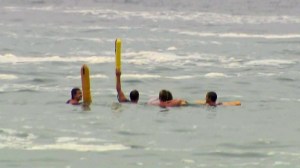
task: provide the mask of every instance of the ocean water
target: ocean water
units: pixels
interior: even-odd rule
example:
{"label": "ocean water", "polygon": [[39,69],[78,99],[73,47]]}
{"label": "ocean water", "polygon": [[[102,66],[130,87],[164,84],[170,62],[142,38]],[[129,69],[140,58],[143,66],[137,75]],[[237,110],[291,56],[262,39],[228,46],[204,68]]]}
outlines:
{"label": "ocean water", "polygon": [[[45,168],[118,167],[126,168],[139,167],[174,167],[178,168],[205,167],[247,168],[252,167],[300,167],[300,112],[300,4],[298,0],[255,0],[251,1],[241,0],[220,1],[216,0],[160,0],[87,0],[83,1],[59,0],[48,1],[44,0],[0,0],[0,167],[7,168],[15,167],[26,168],[41,167]],[[161,89],[168,89],[173,92],[173,97],[185,99],[190,102],[204,98],[207,91],[213,90],[217,92],[219,102],[239,100],[243,104],[239,107],[220,107],[191,106],[165,109],[144,104],[152,97],[156,97]],[[122,88],[127,96],[132,89],[140,90],[140,103],[136,105],[117,103],[115,81],[114,42],[116,38],[122,38]],[[90,67],[91,79],[92,103],[89,109],[64,104],[70,97],[70,91],[74,86],[81,87],[80,68],[84,63]]]}

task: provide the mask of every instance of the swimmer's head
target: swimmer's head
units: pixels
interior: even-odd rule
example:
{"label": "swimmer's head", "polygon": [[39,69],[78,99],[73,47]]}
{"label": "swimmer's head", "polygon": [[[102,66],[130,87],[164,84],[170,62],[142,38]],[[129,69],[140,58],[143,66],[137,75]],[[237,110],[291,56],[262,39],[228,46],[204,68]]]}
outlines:
{"label": "swimmer's head", "polygon": [[211,91],[207,93],[206,96],[206,100],[207,104],[209,102],[213,102],[214,104],[217,100],[217,96],[216,92]]}
{"label": "swimmer's head", "polygon": [[71,91],[71,98],[74,99],[78,100],[78,101],[82,99],[82,93],[80,89],[76,87],[77,88],[73,88]]}
{"label": "swimmer's head", "polygon": [[165,102],[173,99],[172,94],[170,91],[166,90],[164,90],[164,89],[160,91],[159,94],[159,99],[160,101]]}
{"label": "swimmer's head", "polygon": [[139,99],[139,92],[136,90],[132,90],[130,93],[130,98],[131,102],[133,102],[137,103]]}

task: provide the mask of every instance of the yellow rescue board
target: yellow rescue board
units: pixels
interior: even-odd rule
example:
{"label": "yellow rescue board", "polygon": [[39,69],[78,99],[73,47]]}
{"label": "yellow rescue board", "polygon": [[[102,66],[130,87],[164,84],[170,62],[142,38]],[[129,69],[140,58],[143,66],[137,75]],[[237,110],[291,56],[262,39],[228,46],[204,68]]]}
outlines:
{"label": "yellow rescue board", "polygon": [[[228,106],[240,106],[241,104],[241,102],[239,101],[233,101],[229,102],[222,102],[221,105]],[[201,105],[205,105],[206,103],[206,101],[204,100],[198,100],[194,103]]]}
{"label": "yellow rescue board", "polygon": [[91,97],[90,84],[90,74],[89,67],[85,64],[84,64],[81,69],[81,75],[82,85],[83,99],[83,103],[86,104],[90,104],[92,101]]}
{"label": "yellow rescue board", "polygon": [[115,42],[115,58],[116,60],[115,59],[116,66],[115,64],[116,68],[117,69],[121,71],[121,51],[122,43],[120,38],[117,38]]}
{"label": "yellow rescue board", "polygon": [[241,106],[241,102],[239,101],[232,101],[230,102],[222,102],[222,105],[229,106]]}

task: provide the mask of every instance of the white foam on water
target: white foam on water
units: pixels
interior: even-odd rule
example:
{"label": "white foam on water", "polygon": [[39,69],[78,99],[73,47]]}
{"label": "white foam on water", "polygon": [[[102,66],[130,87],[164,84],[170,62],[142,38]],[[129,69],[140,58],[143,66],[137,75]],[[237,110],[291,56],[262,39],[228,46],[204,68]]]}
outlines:
{"label": "white foam on water", "polygon": [[254,38],[273,39],[289,39],[300,38],[300,34],[254,34],[244,33],[234,32],[224,33],[206,32],[187,31],[184,31],[176,29],[171,29],[168,31],[175,33],[183,35],[195,36],[204,37],[209,37],[228,38]]}
{"label": "white foam on water", "polygon": [[148,147],[144,149],[147,151],[160,151],[164,152],[168,151],[173,152],[190,152],[194,150],[191,148],[156,148]]}
{"label": "white foam on water", "polygon": [[277,66],[281,65],[294,64],[297,62],[295,61],[290,60],[276,59],[265,59],[261,60],[254,60],[246,62],[245,65],[258,66]]}
{"label": "white foam on water", "polygon": [[2,10],[13,12],[17,12],[23,10],[21,8],[13,6],[7,6],[2,8],[4,9]]}
{"label": "white foam on water", "polygon": [[231,97],[238,98],[242,98],[244,96],[238,95],[231,95]]}
{"label": "white foam on water", "polygon": [[222,13],[200,12],[194,12],[188,11],[190,12],[174,11],[137,11],[135,12],[122,10],[100,9],[95,9],[91,8],[82,10],[83,9],[74,8],[73,9],[69,9],[62,11],[65,13],[74,13],[84,15],[94,15],[98,17],[108,19],[106,18],[115,19],[134,19],[138,18],[145,19],[157,22],[158,21],[191,21],[204,24],[257,24],[280,23],[300,23],[300,19],[298,16],[280,15],[261,16],[247,15],[237,15]]}
{"label": "white foam on water", "polygon": [[261,164],[258,162],[251,162],[247,163],[242,163],[237,165],[243,167],[247,167],[252,166],[250,167],[254,166],[258,166]]}
{"label": "white foam on water", "polygon": [[101,144],[103,145],[95,144],[86,144],[89,143],[94,142],[98,142],[100,141],[94,138],[69,138],[65,137],[63,138],[59,138],[55,144],[47,144],[39,145],[35,144],[26,148],[26,150],[67,150],[81,152],[104,152],[108,151],[125,150],[130,149],[130,147],[125,146],[121,144]]}
{"label": "white foam on water", "polygon": [[[215,64],[211,61],[220,61],[225,67],[230,68],[239,68],[243,66],[239,62],[240,60],[232,58],[224,58],[219,56],[211,55],[203,55],[195,54],[193,55],[179,56],[173,53],[167,52],[142,51],[141,51],[137,52],[127,52],[123,53],[123,57],[122,62],[125,63],[139,65],[147,65],[147,67],[152,67],[157,65],[161,66],[167,63],[165,66],[173,65],[174,66],[183,66],[191,63],[201,67],[206,66],[212,66]],[[79,62],[89,64],[114,63],[115,59],[114,56],[63,56],[65,57],[57,56],[46,56],[32,57],[16,56],[12,54],[7,54],[3,55],[0,55],[0,63],[17,64],[41,63],[54,62]],[[100,73],[95,75],[91,75],[92,78],[106,78],[108,77]],[[79,79],[81,76],[69,76],[66,78],[73,79]],[[115,53],[106,53],[109,55],[113,55]]]}
{"label": "white foam on water", "polygon": [[6,90],[16,91],[25,90],[29,90],[36,91],[41,90],[41,87],[37,85],[25,84],[14,84],[6,86]]}
{"label": "white foam on water", "polygon": [[[150,65],[156,63],[161,63],[175,61],[181,58],[177,56],[174,54],[170,53],[166,53],[147,51],[142,51],[140,52],[131,52],[125,53],[123,54],[124,58],[124,62],[126,62],[135,64],[140,65]],[[127,59],[130,58],[132,59]]]}
{"label": "white foam on water", "polygon": [[33,140],[37,138],[34,134],[21,132],[16,130],[10,129],[1,128],[0,131],[0,149],[5,148],[21,149],[29,145],[31,145]]}
{"label": "white foam on water", "polygon": [[259,71],[258,76],[274,76],[278,74],[272,73],[264,73],[260,72]]}
{"label": "white foam on water", "polygon": [[43,7],[30,7],[26,8],[27,10],[42,11],[52,11],[56,8],[53,6],[47,6]]}
{"label": "white foam on water", "polygon": [[189,164],[194,164],[195,162],[195,160],[189,159],[182,159],[182,162]]}
{"label": "white foam on water", "polygon": [[82,51],[69,52],[69,54],[73,54],[76,55],[74,54],[79,55],[96,55],[96,53],[95,52],[80,50]]}
{"label": "white foam on water", "polygon": [[81,79],[81,76],[66,76],[67,79]]}
{"label": "white foam on water", "polygon": [[[76,38],[72,37],[74,38],[68,38],[71,40],[81,40],[90,41],[98,43],[104,42],[104,40],[99,38],[95,38],[81,37],[74,37]],[[105,41],[109,41],[111,40],[107,40]],[[111,41],[113,41],[112,39]]]}
{"label": "white foam on water", "polygon": [[5,84],[2,86],[0,86],[0,91],[3,92],[8,92],[13,91],[11,92],[26,91],[46,91],[55,92],[63,90],[69,90],[69,88],[66,88],[64,89],[60,87],[56,86],[48,86],[50,87],[37,85],[25,84]]}
{"label": "white foam on water", "polygon": [[98,78],[102,79],[106,79],[109,77],[107,75],[99,74],[94,74],[96,75],[91,75],[90,77],[95,79]]}
{"label": "white foam on water", "polygon": [[2,32],[0,33],[8,37],[13,38],[17,38],[18,36],[18,34],[14,32],[8,31],[4,32]]}
{"label": "white foam on water", "polygon": [[0,80],[12,80],[17,79],[19,78],[15,75],[9,74],[0,74]]}
{"label": "white foam on water", "polygon": [[27,150],[68,150],[82,152],[103,152],[108,151],[125,150],[130,149],[130,148],[121,144],[115,144],[97,145],[92,145],[73,143],[59,143],[57,144],[38,145],[35,145],[27,148]]}
{"label": "white foam on water", "polygon": [[233,62],[225,64],[224,63],[224,67],[227,68],[243,68],[244,67],[241,63],[237,62]]}
{"label": "white foam on water", "polygon": [[280,101],[293,101],[289,98],[280,98]]}
{"label": "white foam on water", "polygon": [[287,39],[296,38],[300,38],[300,34],[254,34],[238,33],[224,33],[217,35],[220,37],[240,38],[257,38],[274,39]]}
{"label": "white foam on water", "polygon": [[[41,39],[50,39],[56,41],[64,41],[68,40],[72,41],[76,40],[85,41],[89,41],[98,43],[109,42],[113,42],[113,39],[105,39],[93,37],[87,37],[71,36],[73,37],[65,36],[52,36],[32,34],[25,35],[26,38]],[[63,26],[62,29],[66,29],[67,32],[71,30],[78,29],[86,30],[86,28],[82,27],[73,27]],[[14,36],[14,34],[9,32],[7,32],[2,34],[6,34],[8,36],[16,38],[18,36]],[[90,55],[92,53],[88,51],[78,51],[78,53],[82,53],[84,55],[85,53],[89,53],[86,55]],[[40,26],[33,26],[36,27],[42,27]],[[56,30],[59,31],[61,30]]]}
{"label": "white foam on water", "polygon": [[[154,79],[163,77],[159,75],[145,74],[122,74],[122,78],[125,79],[149,79],[154,78]],[[98,78],[103,79],[108,79],[109,77],[105,75],[101,74],[94,74],[96,75],[91,75],[90,78],[94,79]],[[81,79],[81,76],[79,75],[77,76],[68,76],[65,78],[72,79]]]}
{"label": "white foam on water", "polygon": [[189,79],[194,78],[194,76],[186,75],[182,76],[179,76],[167,77],[166,78],[178,80],[185,79]]}
{"label": "white foam on water", "polygon": [[202,62],[198,62],[195,64],[199,67],[210,67],[216,65],[213,63],[208,63]]}
{"label": "white foam on water", "polygon": [[[90,78],[95,79],[106,79],[109,77],[107,75],[101,74],[97,74],[93,75],[90,75]],[[81,79],[81,76],[79,75],[77,76],[68,76],[65,78],[70,79]]]}
{"label": "white foam on water", "polygon": [[300,100],[300,99],[291,98],[283,97],[281,98],[276,98],[274,99],[279,100],[285,102],[299,102]]}
{"label": "white foam on water", "polygon": [[224,68],[241,68],[246,67],[242,64],[241,63],[242,59],[238,59],[234,57],[219,56],[218,60],[216,61],[219,61],[221,65],[223,65]]}
{"label": "white foam on water", "polygon": [[105,142],[104,140],[100,140],[95,138],[90,138],[68,137],[61,137],[57,138],[56,143],[52,144],[35,144],[34,141],[38,137],[30,133],[25,133],[10,129],[3,129],[3,127],[0,131],[0,149],[6,148],[22,150],[67,150],[83,152],[91,151],[94,152],[100,152],[120,150],[126,150],[131,148],[121,144],[94,144],[97,143],[101,143]]}
{"label": "white foam on water", "polygon": [[27,129],[32,129],[34,127],[27,125],[23,125],[22,128]]}
{"label": "white foam on water", "polygon": [[21,7],[17,6],[19,7],[13,6],[7,6],[2,8],[4,9],[4,10],[12,12],[20,12],[26,10],[42,11],[53,11],[55,8],[52,6],[36,7]]}
{"label": "white foam on water", "polygon": [[279,155],[287,156],[291,156],[299,158],[300,157],[300,153],[288,152],[279,152]]}
{"label": "white foam on water", "polygon": [[222,45],[222,42],[216,41],[212,41],[210,42],[211,44]]}
{"label": "white foam on water", "polygon": [[287,166],[291,164],[290,162],[289,162],[275,161],[273,165],[276,166]]}
{"label": "white foam on water", "polygon": [[3,92],[7,90],[3,87],[0,87],[0,92]]}
{"label": "white foam on water", "polygon": [[56,143],[66,143],[73,142],[71,143],[78,142],[87,143],[102,142],[107,142],[104,140],[93,138],[87,138],[71,137],[59,137],[56,139]]}
{"label": "white foam on water", "polygon": [[101,56],[80,56],[82,57],[76,56],[63,57],[57,56],[52,56],[32,57],[28,57],[16,56],[12,54],[6,54],[4,55],[0,55],[0,63],[10,63],[14,64],[21,63],[31,63],[50,62],[86,62],[90,64],[105,63],[110,63],[115,61],[114,58],[115,57]]}
{"label": "white foam on water", "polygon": [[155,78],[153,79],[160,78],[162,77],[159,75],[144,74],[124,74],[123,73],[122,78],[129,79],[129,78],[140,79],[148,79],[149,78],[150,79]]}
{"label": "white foam on water", "polygon": [[170,51],[174,51],[178,49],[176,47],[172,46],[173,47],[168,47],[167,50]]}
{"label": "white foam on water", "polygon": [[214,72],[210,72],[212,73],[208,73],[204,75],[205,77],[210,78],[223,78],[230,77],[223,73]]}

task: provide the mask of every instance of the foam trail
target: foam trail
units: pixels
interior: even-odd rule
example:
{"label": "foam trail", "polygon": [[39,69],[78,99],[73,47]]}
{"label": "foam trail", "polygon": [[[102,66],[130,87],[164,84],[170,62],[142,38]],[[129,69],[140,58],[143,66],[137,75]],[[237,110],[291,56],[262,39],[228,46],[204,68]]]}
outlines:
{"label": "foam trail", "polygon": [[0,149],[5,148],[21,149],[25,146],[31,145],[33,140],[37,138],[34,134],[22,132],[15,130],[11,129],[1,128],[0,131]]}
{"label": "foam trail", "polygon": [[155,78],[153,79],[160,78],[162,77],[159,75],[144,74],[143,74],[126,74],[122,75],[122,78],[129,78],[142,79]]}
{"label": "foam trail", "polygon": [[148,51],[142,51],[140,52],[132,52],[124,53],[124,58],[128,57],[129,58],[133,57],[135,59],[127,61],[130,63],[143,64],[163,63],[164,62],[175,61],[178,59],[180,59],[180,57],[179,57],[174,54],[168,53],[164,53]]}
{"label": "foam trail", "polygon": [[91,145],[72,143],[59,143],[57,144],[38,145],[35,145],[31,147],[25,148],[28,150],[68,150],[82,152],[89,152],[87,151],[100,152],[110,151],[121,150],[126,150],[131,148],[125,146],[121,144],[117,144],[99,145]]}
{"label": "foam trail", "polygon": [[53,11],[55,8],[53,6],[37,7],[21,7],[11,6],[10,6],[3,7],[4,10],[12,12],[21,12],[25,10],[29,10],[40,11]]}
{"label": "foam trail", "polygon": [[[66,150],[82,152],[92,151],[93,152],[100,152],[120,150],[126,150],[131,148],[120,144],[103,144],[99,145],[94,143],[104,142],[104,140],[100,140],[93,138],[66,137],[61,137],[57,138],[56,143],[52,144],[35,144],[34,141],[38,137],[30,133],[20,132],[15,130],[9,129],[0,129],[0,149],[6,148],[22,150]],[[90,144],[93,143],[95,144]]]}
{"label": "foam trail", "polygon": [[294,64],[297,62],[295,61],[290,60],[276,59],[266,59],[262,60],[255,60],[246,62],[245,65],[263,65],[276,66],[281,65]]}
{"label": "foam trail", "polygon": [[170,51],[174,51],[178,49],[176,47],[172,46],[173,47],[168,47],[167,50]]}
{"label": "foam trail", "polygon": [[128,20],[133,19],[139,18],[154,21],[191,21],[203,24],[262,24],[279,23],[283,24],[290,23],[300,23],[300,18],[297,16],[287,15],[283,16],[273,15],[269,16],[239,15],[217,13],[207,12],[189,12],[167,11],[140,11],[136,12],[120,10],[102,9],[73,9],[69,9],[62,11],[67,14],[72,13],[84,15],[94,15],[100,18],[118,19],[123,18]]}
{"label": "foam trail", "polygon": [[[100,74],[96,74],[94,75],[90,75],[90,78],[97,79],[106,79],[109,77],[106,75]],[[72,79],[81,79],[81,76],[68,76],[65,78]]]}
{"label": "foam trail", "polygon": [[205,77],[210,78],[215,78],[228,77],[226,74],[222,73],[214,72],[210,72],[212,73],[208,73],[204,75]]}
{"label": "foam trail", "polygon": [[19,78],[15,75],[9,74],[0,74],[0,80],[12,80],[17,79]]}
{"label": "foam trail", "polygon": [[90,64],[103,63],[107,63],[114,62],[114,58],[106,56],[96,56],[78,57],[74,56],[72,57],[68,57],[52,56],[34,57],[24,57],[16,56],[12,54],[6,54],[4,55],[0,55],[0,63],[10,63],[14,64],[19,63],[30,63],[49,62],[87,62]]}
{"label": "foam trail", "polygon": [[168,31],[173,32],[179,34],[193,36],[206,37],[210,37],[229,38],[254,38],[273,39],[291,39],[300,38],[300,34],[252,34],[233,32],[227,33],[223,33],[205,32],[201,32],[187,31],[183,31],[175,29],[173,29]]}
{"label": "foam trail", "polygon": [[277,74],[273,73],[260,73],[262,72],[258,73],[258,76],[275,76]]}
{"label": "foam trail", "polygon": [[193,76],[185,75],[187,76],[178,76],[170,77],[166,77],[166,78],[179,80],[182,79],[190,79],[195,77]]}
{"label": "foam trail", "polygon": [[77,141],[86,143],[99,142],[104,142],[104,140],[100,140],[95,138],[87,138],[71,137],[58,137],[56,141],[58,143],[64,143],[71,142],[75,142]]}

